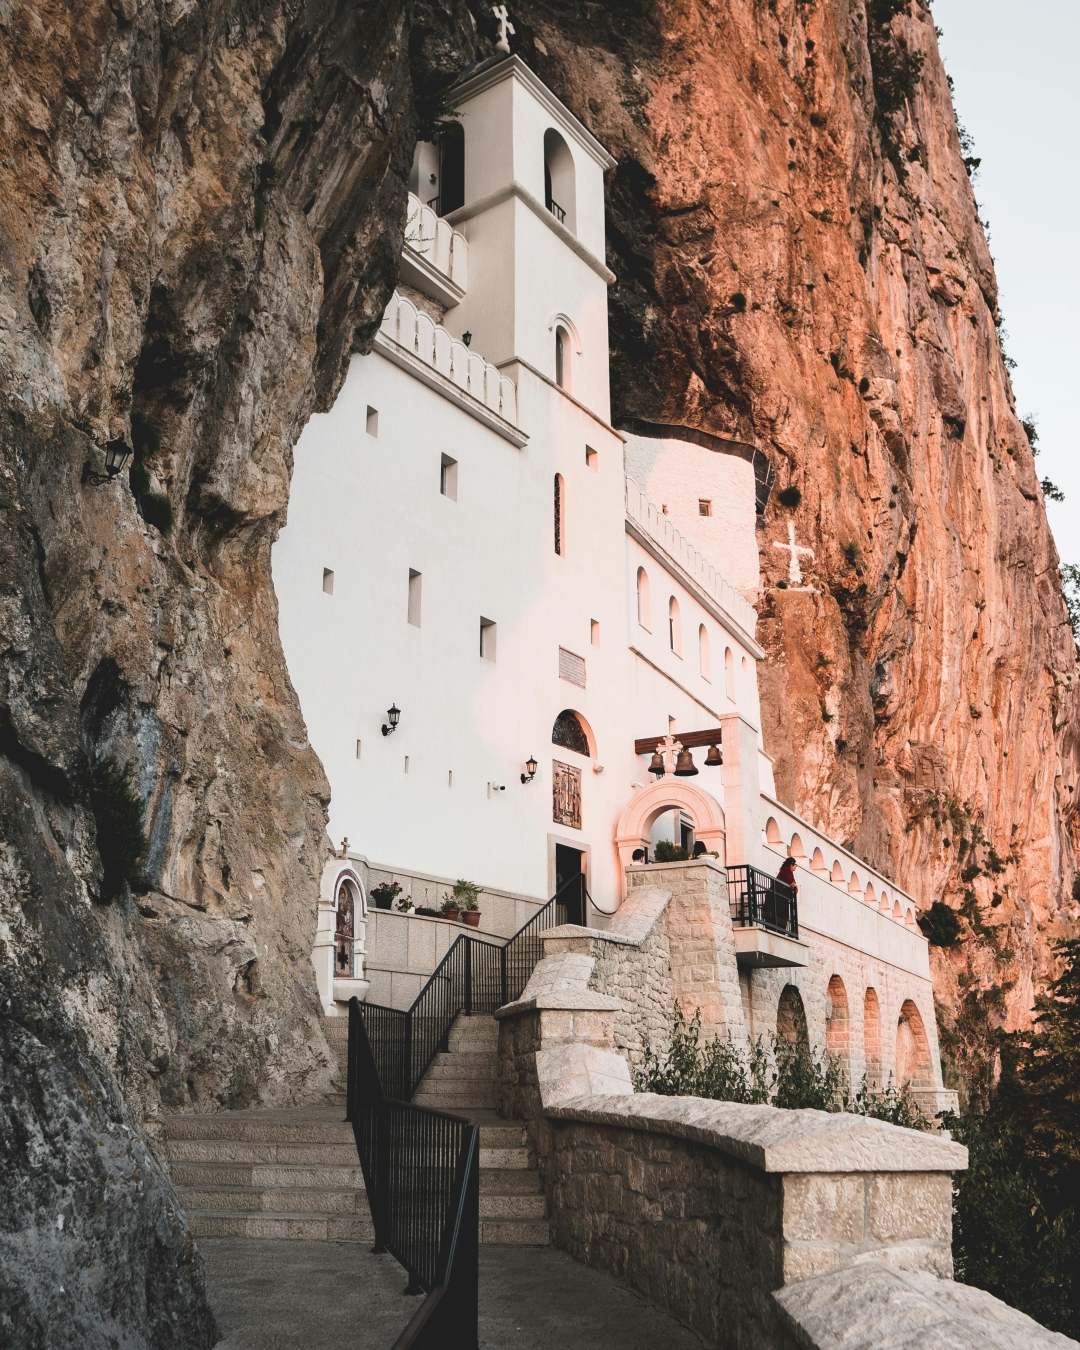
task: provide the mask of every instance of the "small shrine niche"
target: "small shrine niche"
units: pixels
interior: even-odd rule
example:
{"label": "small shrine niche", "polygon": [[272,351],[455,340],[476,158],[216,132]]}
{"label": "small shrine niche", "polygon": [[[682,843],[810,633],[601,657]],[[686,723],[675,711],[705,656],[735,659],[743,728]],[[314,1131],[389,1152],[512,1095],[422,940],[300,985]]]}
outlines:
{"label": "small shrine niche", "polygon": [[354,938],[355,934],[354,911],[354,899],[351,884],[344,880],[339,883],[336,899],[335,951],[335,978],[352,978],[354,973]]}

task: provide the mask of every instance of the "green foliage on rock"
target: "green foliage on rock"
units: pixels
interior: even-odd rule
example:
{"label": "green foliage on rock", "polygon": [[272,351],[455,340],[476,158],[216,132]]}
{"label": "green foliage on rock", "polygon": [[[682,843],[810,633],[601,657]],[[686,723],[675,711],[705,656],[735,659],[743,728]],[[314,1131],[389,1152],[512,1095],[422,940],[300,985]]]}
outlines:
{"label": "green foliage on rock", "polygon": [[93,759],[91,767],[90,802],[96,825],[97,845],[103,868],[101,900],[108,903],[121,896],[127,888],[139,881],[141,865],[146,855],[147,841],[144,830],[145,807],[132,786],[133,771],[130,765],[122,767],[111,755]]}
{"label": "green foliage on rock", "polygon": [[931,944],[943,947],[951,947],[957,944],[960,939],[961,927],[959,916],[947,903],[939,900],[934,902],[929,909],[919,920],[919,926],[925,936]]}

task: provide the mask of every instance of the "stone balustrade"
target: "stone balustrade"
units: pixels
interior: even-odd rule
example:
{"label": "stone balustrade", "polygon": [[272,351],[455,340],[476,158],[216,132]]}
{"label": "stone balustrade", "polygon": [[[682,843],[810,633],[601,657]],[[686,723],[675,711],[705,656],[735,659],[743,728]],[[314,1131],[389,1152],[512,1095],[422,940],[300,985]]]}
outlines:
{"label": "stone balustrade", "polygon": [[417,196],[409,192],[405,241],[405,247],[424,259],[459,290],[465,293],[468,285],[468,242],[464,234],[453,229],[449,222],[438,216],[434,210],[423,204]]}

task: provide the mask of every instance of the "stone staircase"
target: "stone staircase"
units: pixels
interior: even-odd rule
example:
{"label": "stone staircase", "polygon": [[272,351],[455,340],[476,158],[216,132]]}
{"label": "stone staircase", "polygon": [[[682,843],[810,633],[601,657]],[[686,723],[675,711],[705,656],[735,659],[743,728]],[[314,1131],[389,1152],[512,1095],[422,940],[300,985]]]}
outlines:
{"label": "stone staircase", "polygon": [[[166,1157],[173,1183],[195,1237],[281,1238],[373,1242],[374,1233],[351,1127],[344,1123],[344,1057],[347,1044],[347,1018],[326,1020],[327,1040],[339,1053],[342,1069],[324,1105],[278,1110],[257,1110],[165,1118]],[[538,1171],[530,1157],[523,1124],[500,1119],[494,1112],[497,1025],[491,1016],[459,1017],[449,1036],[449,1051],[438,1055],[413,1098],[417,1103],[468,1116],[480,1124],[480,1202],[482,1244],[548,1245],[549,1233]]]}

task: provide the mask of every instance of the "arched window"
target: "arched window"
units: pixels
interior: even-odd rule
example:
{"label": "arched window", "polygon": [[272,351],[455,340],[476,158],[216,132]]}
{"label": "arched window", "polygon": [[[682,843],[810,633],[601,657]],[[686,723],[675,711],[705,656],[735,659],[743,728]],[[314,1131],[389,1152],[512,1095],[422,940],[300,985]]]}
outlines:
{"label": "arched window", "polygon": [[706,626],[702,623],[699,628],[698,640],[699,644],[699,662],[700,674],[703,679],[711,682],[711,664],[709,638]]}
{"label": "arched window", "polygon": [[556,718],[552,732],[552,744],[585,756],[590,756],[589,740],[581,716],[573,710],[565,709]]}
{"label": "arched window", "polygon": [[681,620],[679,606],[676,598],[672,596],[669,600],[669,645],[672,652],[681,656],[682,652],[681,631]]}
{"label": "arched window", "polygon": [[558,131],[549,127],[544,136],[545,205],[557,221],[576,233],[576,178],[573,156],[567,144]]}
{"label": "arched window", "polygon": [[556,554],[561,555],[565,554],[565,488],[563,476],[556,473],[554,480],[553,500],[554,508],[554,549]]}
{"label": "arched window", "polygon": [[439,137],[439,170],[438,195],[432,200],[425,198],[438,215],[445,215],[465,205],[465,156],[464,131],[460,123],[451,123],[445,126]]}
{"label": "arched window", "polygon": [[569,391],[571,387],[571,341],[569,333],[565,327],[561,324],[556,327],[555,338],[555,380],[557,385]]}
{"label": "arched window", "polygon": [[725,683],[727,696],[730,700],[735,701],[735,666],[733,653],[730,648],[725,648]]}
{"label": "arched window", "polygon": [[637,573],[637,617],[639,625],[647,631],[651,631],[650,585],[648,575],[643,567],[639,567]]}
{"label": "arched window", "polygon": [[868,987],[865,992],[864,1003],[863,1033],[864,1039],[864,1071],[868,1087],[875,1090],[881,1087],[881,1021],[879,1000],[874,988]]}
{"label": "arched window", "polygon": [[343,880],[339,886],[337,897],[337,909],[335,929],[335,976],[342,978],[352,978],[354,971],[354,948],[353,941],[355,933],[354,916],[354,899],[353,888],[347,880]]}

